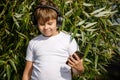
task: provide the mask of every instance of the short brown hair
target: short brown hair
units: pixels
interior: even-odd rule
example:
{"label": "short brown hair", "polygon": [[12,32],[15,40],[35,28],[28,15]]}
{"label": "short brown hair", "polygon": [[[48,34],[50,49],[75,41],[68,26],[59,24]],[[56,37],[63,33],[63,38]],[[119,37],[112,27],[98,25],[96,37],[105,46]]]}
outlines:
{"label": "short brown hair", "polygon": [[[46,7],[38,7],[35,11],[35,13],[34,13],[36,21],[39,21],[40,24],[44,24],[51,19],[57,19],[58,16],[56,11],[50,8]],[[47,5],[57,8],[57,7],[52,1],[48,0],[47,1],[45,0],[41,0],[39,5],[37,6],[42,5]]]}

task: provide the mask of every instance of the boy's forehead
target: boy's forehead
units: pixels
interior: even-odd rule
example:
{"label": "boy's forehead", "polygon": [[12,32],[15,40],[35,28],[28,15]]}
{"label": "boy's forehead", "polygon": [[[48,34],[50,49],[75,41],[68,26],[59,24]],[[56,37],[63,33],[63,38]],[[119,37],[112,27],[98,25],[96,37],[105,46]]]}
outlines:
{"label": "boy's forehead", "polygon": [[56,19],[50,19],[46,22],[51,22],[56,21]]}
{"label": "boy's forehead", "polygon": [[41,24],[43,24],[49,22],[56,22],[56,19],[49,19],[44,21],[40,19],[37,21]]}

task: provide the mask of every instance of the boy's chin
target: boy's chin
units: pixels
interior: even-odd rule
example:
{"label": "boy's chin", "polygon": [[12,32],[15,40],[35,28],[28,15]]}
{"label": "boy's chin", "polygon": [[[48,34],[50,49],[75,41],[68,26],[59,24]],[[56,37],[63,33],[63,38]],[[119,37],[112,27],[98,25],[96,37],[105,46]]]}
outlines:
{"label": "boy's chin", "polygon": [[42,34],[46,37],[51,37],[53,35],[49,34]]}
{"label": "boy's chin", "polygon": [[46,37],[51,37],[56,35],[60,32],[55,32],[57,33],[44,33],[42,34]]}

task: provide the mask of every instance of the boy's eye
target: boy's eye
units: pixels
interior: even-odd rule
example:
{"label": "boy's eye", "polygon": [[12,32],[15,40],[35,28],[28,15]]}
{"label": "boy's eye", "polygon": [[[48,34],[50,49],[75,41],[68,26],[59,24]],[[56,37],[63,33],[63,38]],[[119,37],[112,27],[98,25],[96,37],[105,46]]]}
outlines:
{"label": "boy's eye", "polygon": [[40,24],[40,26],[44,26],[44,24]]}
{"label": "boy's eye", "polygon": [[46,24],[39,24],[40,26],[44,26]]}
{"label": "boy's eye", "polygon": [[51,25],[54,23],[50,22],[46,24]]}

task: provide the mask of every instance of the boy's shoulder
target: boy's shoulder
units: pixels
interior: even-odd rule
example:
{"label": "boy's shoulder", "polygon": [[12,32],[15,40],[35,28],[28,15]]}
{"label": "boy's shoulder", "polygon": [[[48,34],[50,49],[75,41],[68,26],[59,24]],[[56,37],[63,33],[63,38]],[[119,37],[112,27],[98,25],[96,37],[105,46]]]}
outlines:
{"label": "boy's shoulder", "polygon": [[62,34],[63,38],[67,39],[71,39],[69,40],[73,39],[73,37],[70,32],[65,31],[61,31],[63,35]]}
{"label": "boy's shoulder", "polygon": [[73,34],[74,36],[74,37],[78,37],[82,36],[78,33],[77,33],[74,35],[74,33],[68,32],[63,30],[62,32],[66,35],[71,36],[69,37],[73,37]]}
{"label": "boy's shoulder", "polygon": [[40,40],[42,36],[43,35],[39,35],[35,37],[30,40],[29,42],[35,42]]}
{"label": "boy's shoulder", "polygon": [[70,38],[71,34],[69,32],[62,30],[64,31],[60,31],[64,34],[63,35],[69,36]]}

